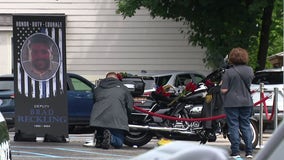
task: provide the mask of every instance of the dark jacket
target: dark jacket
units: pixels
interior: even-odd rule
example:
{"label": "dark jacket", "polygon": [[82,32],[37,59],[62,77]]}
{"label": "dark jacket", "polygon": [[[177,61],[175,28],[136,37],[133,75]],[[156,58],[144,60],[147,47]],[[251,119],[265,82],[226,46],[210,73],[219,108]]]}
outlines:
{"label": "dark jacket", "polygon": [[108,78],[101,80],[98,87],[94,90],[94,95],[95,101],[91,115],[90,124],[91,126],[107,128],[119,129],[127,131],[129,131],[128,122],[128,113],[130,113],[133,109],[133,98],[128,90],[122,83],[122,82],[114,78]]}

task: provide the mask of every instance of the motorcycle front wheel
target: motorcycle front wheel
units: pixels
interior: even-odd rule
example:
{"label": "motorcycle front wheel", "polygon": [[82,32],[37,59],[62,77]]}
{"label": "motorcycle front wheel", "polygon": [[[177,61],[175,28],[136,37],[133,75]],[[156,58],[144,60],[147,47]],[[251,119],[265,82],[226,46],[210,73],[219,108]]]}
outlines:
{"label": "motorcycle front wheel", "polygon": [[146,131],[131,131],[125,136],[124,143],[124,144],[131,147],[135,146],[139,147],[144,145],[151,141],[151,140],[153,136],[152,134]]}

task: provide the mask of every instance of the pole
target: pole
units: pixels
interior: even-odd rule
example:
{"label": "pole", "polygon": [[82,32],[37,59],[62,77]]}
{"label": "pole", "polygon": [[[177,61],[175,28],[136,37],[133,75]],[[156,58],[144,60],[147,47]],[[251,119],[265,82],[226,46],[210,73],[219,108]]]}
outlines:
{"label": "pole", "polygon": [[[263,103],[260,104],[259,119],[259,140],[258,147],[256,148],[261,148],[264,146],[262,145],[263,139]],[[260,101],[263,93],[263,91],[264,83],[260,83]]]}
{"label": "pole", "polygon": [[277,129],[278,125],[278,95],[279,91],[278,93],[278,88],[274,88],[274,108],[275,106],[274,114],[275,118],[274,116],[274,129]]}

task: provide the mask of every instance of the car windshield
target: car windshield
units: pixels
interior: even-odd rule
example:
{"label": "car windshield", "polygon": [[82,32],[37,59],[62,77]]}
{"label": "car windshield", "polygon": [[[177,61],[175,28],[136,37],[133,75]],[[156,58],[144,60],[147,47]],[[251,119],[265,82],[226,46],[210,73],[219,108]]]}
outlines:
{"label": "car windshield", "polygon": [[259,72],[255,74],[255,78],[253,79],[252,84],[257,84],[261,83],[268,84],[283,84],[283,72]]}
{"label": "car windshield", "polygon": [[1,78],[0,81],[0,91],[14,90],[14,81],[9,79],[3,78]]}
{"label": "car windshield", "polygon": [[195,83],[197,83],[197,84],[201,82],[205,77],[205,76],[198,74],[194,74],[195,79]]}
{"label": "car windshield", "polygon": [[169,80],[171,77],[171,75],[165,75],[167,76],[163,76],[155,77],[155,81],[157,85],[158,86],[162,86],[166,85]]}

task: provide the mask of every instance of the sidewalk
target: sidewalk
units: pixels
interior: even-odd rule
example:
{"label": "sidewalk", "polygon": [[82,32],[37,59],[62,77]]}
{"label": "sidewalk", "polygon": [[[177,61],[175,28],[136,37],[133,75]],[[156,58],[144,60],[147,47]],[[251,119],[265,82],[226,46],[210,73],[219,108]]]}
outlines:
{"label": "sidewalk", "polygon": [[[222,135],[219,135],[216,142],[208,142],[207,145],[219,147],[224,149],[228,151],[229,154],[230,152],[230,143],[228,139],[224,139]],[[257,153],[258,152],[262,149],[265,144],[269,139],[271,136],[273,131],[265,131],[267,132],[263,133],[263,140],[262,144],[263,144],[261,148],[260,149],[258,145],[253,151],[253,155],[254,157]],[[245,157],[245,152],[243,151],[241,151],[241,156],[244,160],[246,159],[242,157]]]}
{"label": "sidewalk", "polygon": [[[82,146],[85,141],[92,140],[94,134],[70,134],[69,137],[70,140],[69,143],[58,143],[36,142],[13,142],[14,133],[10,131],[11,145],[13,160],[39,160],[37,159],[52,160],[56,159],[65,160],[75,159],[78,160],[113,160],[128,160],[134,157],[149,151],[157,147],[158,139],[154,139],[146,145],[137,148],[125,146],[121,149],[113,149],[105,150],[94,148],[87,148]],[[222,135],[219,135],[216,142],[209,142],[204,145],[214,146],[225,149],[230,153],[230,144],[228,140],[223,138]],[[265,132],[263,136],[263,144],[265,144],[271,135],[271,131],[270,133]],[[257,154],[260,149],[255,149],[253,155]],[[190,141],[193,143],[199,144],[199,142]],[[244,153],[242,153],[242,157],[244,157]]]}

